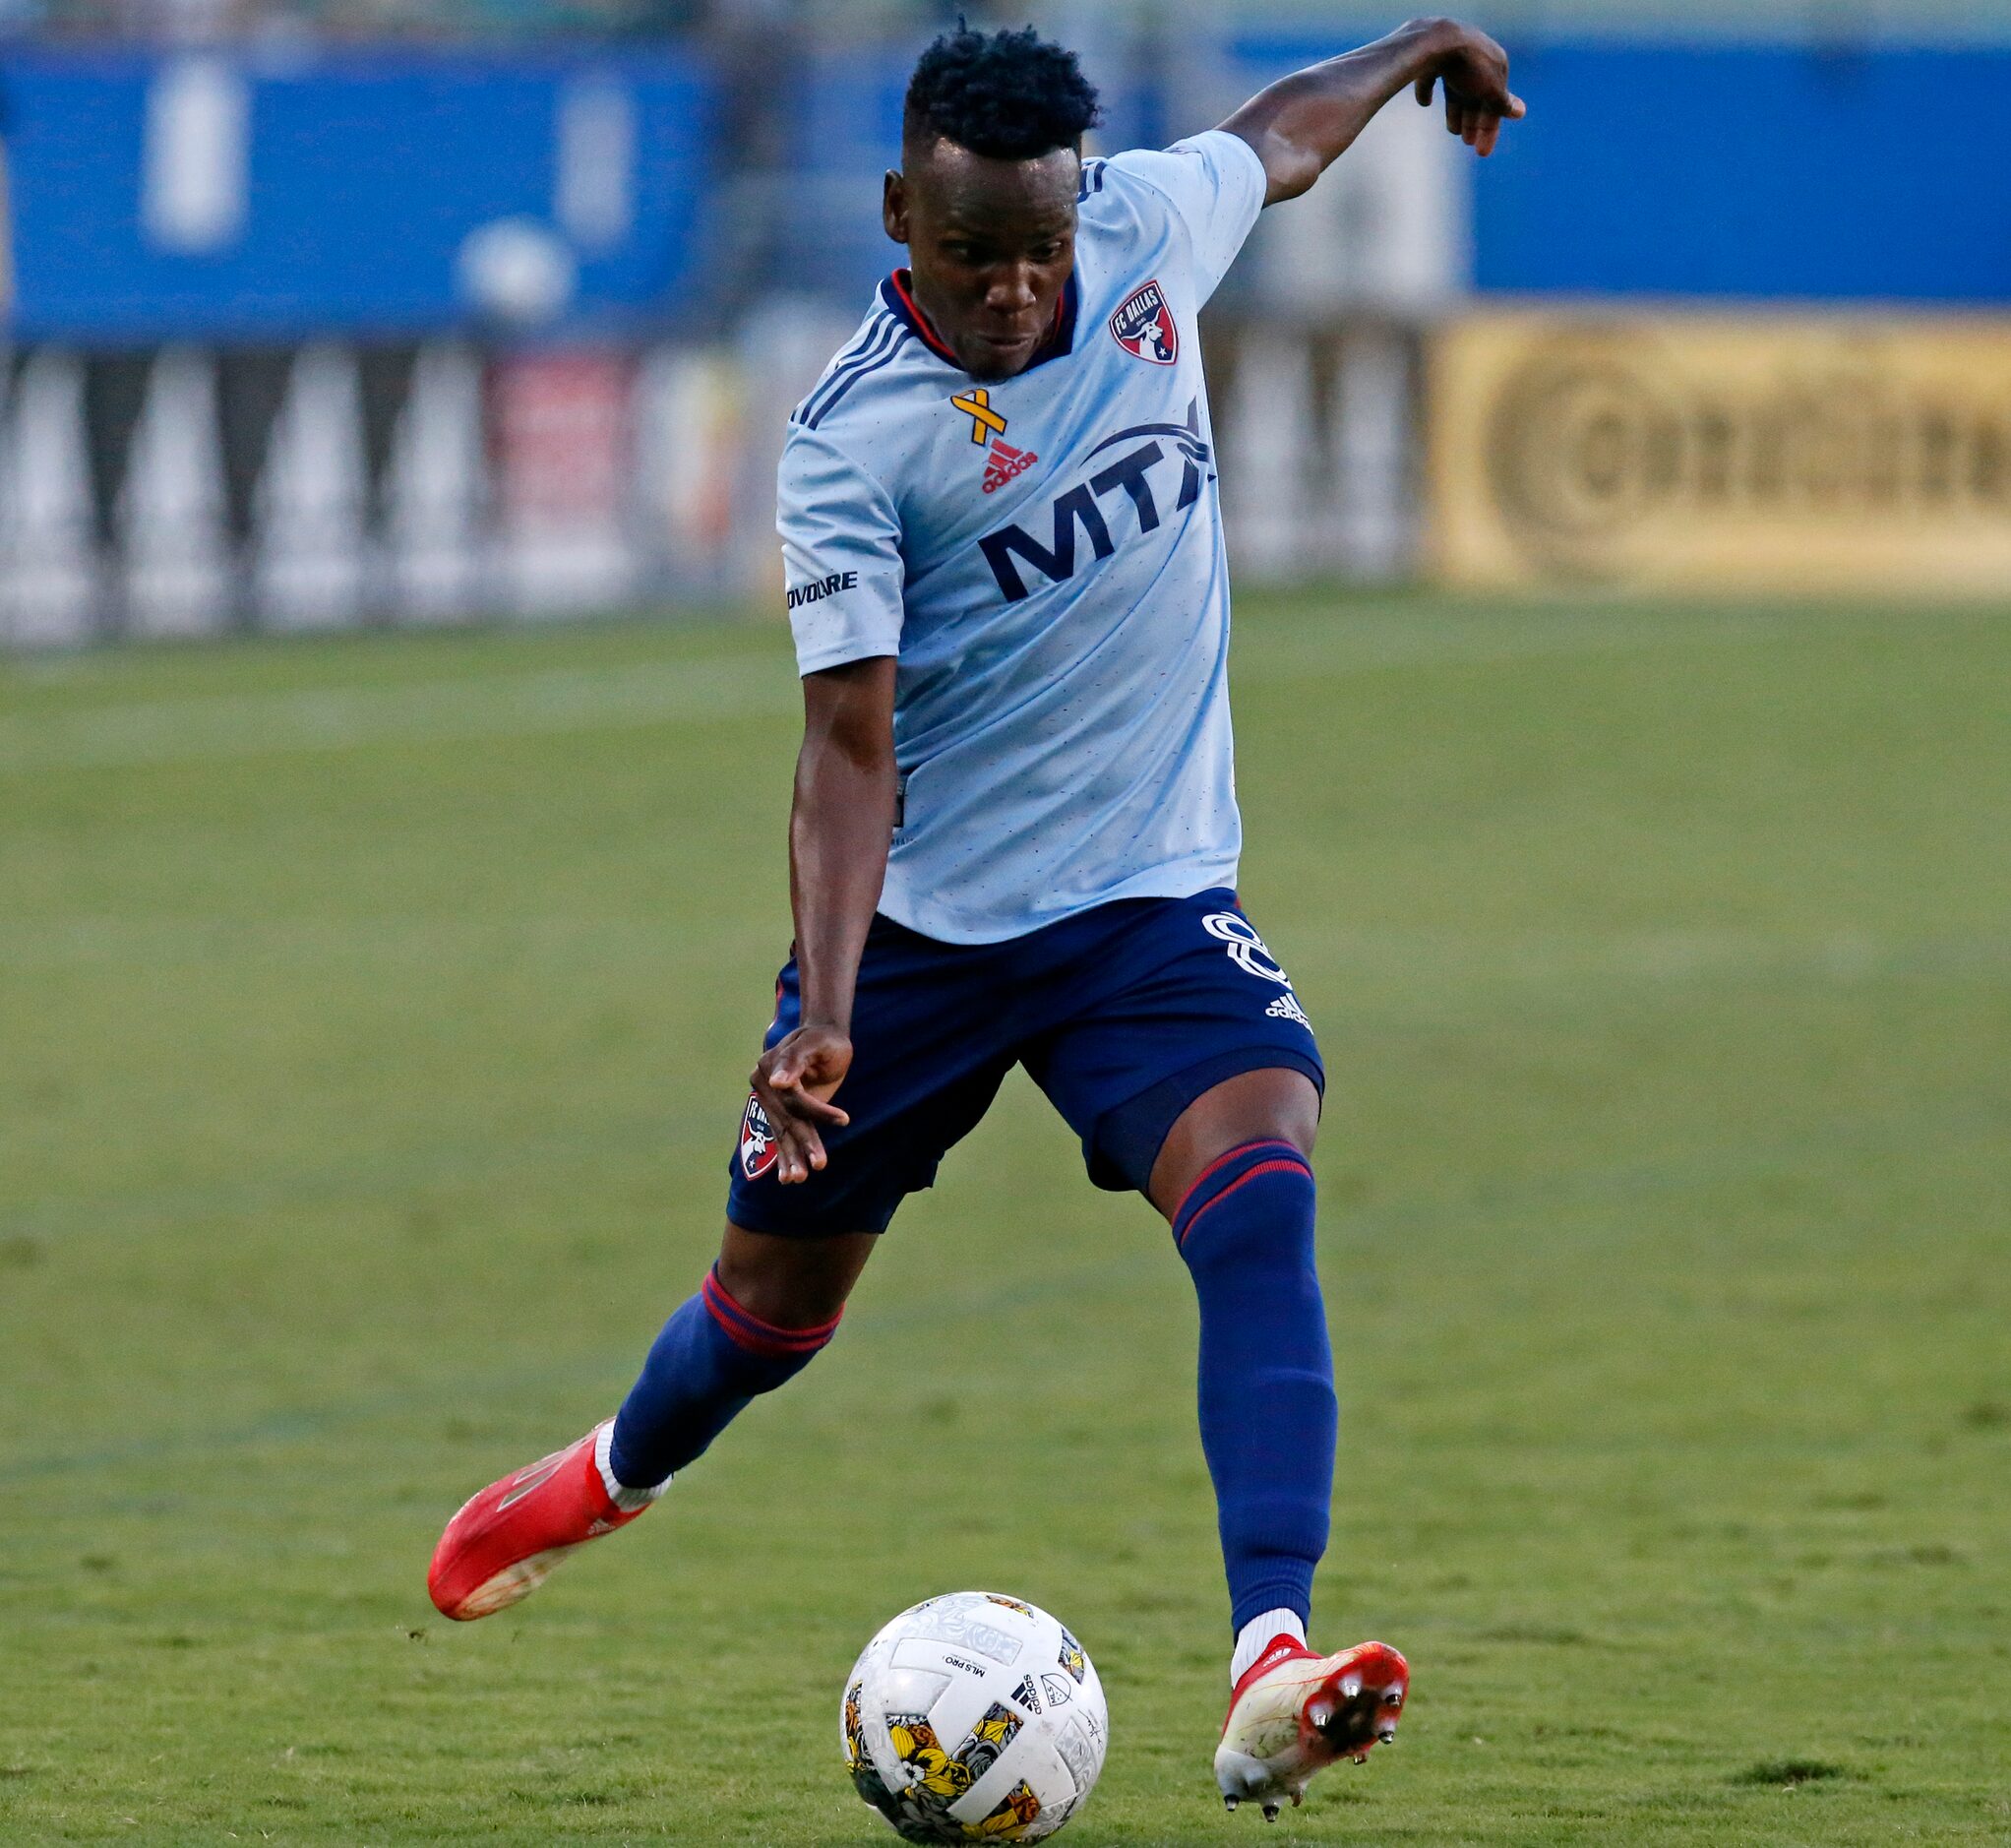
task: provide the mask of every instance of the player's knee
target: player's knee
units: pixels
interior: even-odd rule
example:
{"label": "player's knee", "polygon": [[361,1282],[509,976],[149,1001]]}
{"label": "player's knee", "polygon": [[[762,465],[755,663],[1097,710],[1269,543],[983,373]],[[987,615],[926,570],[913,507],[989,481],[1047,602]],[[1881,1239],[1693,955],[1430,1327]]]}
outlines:
{"label": "player's knee", "polygon": [[714,1265],[712,1275],[731,1302],[753,1320],[777,1328],[808,1328],[834,1322],[843,1312],[845,1293],[818,1285],[818,1281],[737,1269],[723,1256]]}
{"label": "player's knee", "polygon": [[804,1329],[836,1323],[877,1240],[869,1233],[811,1238],[750,1232],[729,1222],[714,1270],[715,1279],[734,1304],[756,1320],[785,1329]]}
{"label": "player's knee", "polygon": [[1214,1084],[1189,1103],[1168,1131],[1154,1160],[1147,1191],[1154,1203],[1170,1213],[1178,1209],[1183,1188],[1189,1191],[1198,1183],[1188,1176],[1206,1177],[1214,1150],[1235,1151],[1239,1146],[1281,1141],[1307,1152],[1314,1146],[1320,1116],[1320,1089],[1303,1071],[1282,1067],[1269,1067],[1239,1073]]}
{"label": "player's knee", "polygon": [[1174,1212],[1171,1229],[1184,1258],[1196,1273],[1221,1267],[1302,1270],[1312,1276],[1316,1192],[1310,1165],[1300,1149],[1283,1140],[1265,1139],[1240,1144],[1206,1166]]}

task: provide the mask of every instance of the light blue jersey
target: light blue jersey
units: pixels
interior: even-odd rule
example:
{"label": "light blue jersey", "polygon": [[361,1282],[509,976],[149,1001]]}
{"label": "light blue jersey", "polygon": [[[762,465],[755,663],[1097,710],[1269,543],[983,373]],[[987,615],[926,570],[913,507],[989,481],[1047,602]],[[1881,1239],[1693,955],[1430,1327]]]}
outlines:
{"label": "light blue jersey", "polygon": [[1187,895],[1235,884],[1240,846],[1226,676],[1230,600],[1211,431],[1195,321],[1261,212],[1267,175],[1247,143],[1216,130],[1168,149],[1084,162],[1075,267],[1050,342],[1018,377],[979,387],[937,342],[897,276],[794,416],[780,471],[778,517],[800,670],[807,674],[869,656],[898,656],[894,737],[903,793],[880,910],[917,932],[952,944],[1001,942],[1118,898]]}

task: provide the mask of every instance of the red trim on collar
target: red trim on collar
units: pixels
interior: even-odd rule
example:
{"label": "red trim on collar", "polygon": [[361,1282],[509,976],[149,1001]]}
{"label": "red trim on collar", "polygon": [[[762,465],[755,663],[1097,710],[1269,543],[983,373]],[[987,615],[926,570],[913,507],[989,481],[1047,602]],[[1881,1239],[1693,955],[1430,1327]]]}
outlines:
{"label": "red trim on collar", "polygon": [[[911,269],[897,268],[887,278],[916,333],[938,356],[962,369],[955,352],[941,339],[911,293]],[[1029,361],[1028,368],[1050,354],[1064,332],[1074,278],[1072,275],[1058,299],[1050,332]]]}
{"label": "red trim on collar", "polygon": [[896,269],[890,276],[889,279],[918,334],[935,353],[954,364],[958,363],[955,354],[936,333],[928,319],[915,302],[910,290],[911,273],[908,269]]}

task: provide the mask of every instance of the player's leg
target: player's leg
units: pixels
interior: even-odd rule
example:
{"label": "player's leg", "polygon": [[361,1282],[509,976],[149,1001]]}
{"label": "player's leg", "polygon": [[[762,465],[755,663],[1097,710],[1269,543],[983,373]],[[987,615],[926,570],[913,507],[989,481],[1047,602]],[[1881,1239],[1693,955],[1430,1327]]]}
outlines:
{"label": "player's leg", "polygon": [[[911,1073],[901,1091],[905,1106],[890,1110],[871,1061],[856,1061],[845,1093],[851,1125],[825,1136],[830,1164],[797,1185],[781,1185],[768,1144],[750,1162],[745,1141],[730,1193],[731,1218],[718,1260],[696,1293],[667,1321],[613,1424],[606,1453],[608,1488],[614,1497],[656,1496],[754,1398],[793,1380],[835,1336],[847,1299],[881,1234],[907,1194],[932,1185],[941,1156],[976,1124],[995,1095],[1007,1066],[995,1054],[959,1072],[942,1066],[938,1086],[913,1093]],[[756,1218],[764,1224],[760,1231],[737,1221]]]}
{"label": "player's leg", "polygon": [[1314,1183],[1309,1159],[1317,1132],[1323,1072],[1310,1026],[1286,975],[1228,891],[1186,899],[1111,908],[1107,931],[1096,914],[1053,933],[1057,949],[1081,975],[1063,987],[1068,1013],[1026,1055],[1030,1073],[1082,1135],[1092,1179],[1144,1194],[1168,1220],[1195,1285],[1201,1316],[1198,1398],[1202,1442],[1215,1486],[1235,1632],[1270,1618],[1277,1633],[1304,1634],[1314,1571],[1325,1547],[1337,1426],[1331,1356],[1314,1257]]}
{"label": "player's leg", "polygon": [[573,1550],[624,1527],[655,1503],[676,1472],[692,1462],[753,1398],[786,1384],[829,1342],[876,1238],[872,1232],[790,1239],[728,1224],[718,1260],[700,1288],[665,1324],[620,1412],[564,1449],[493,1483],[461,1508],[442,1536],[428,1575],[436,1608],[460,1621],[489,1615],[528,1596]]}
{"label": "player's leg", "polygon": [[1223,1079],[1187,1107],[1170,1130],[1149,1176],[1147,1196],[1167,1220],[1194,1284],[1200,1313],[1198,1406],[1201,1440],[1216,1491],[1220,1536],[1238,1642],[1230,1676],[1234,1682],[1278,1633],[1305,1637],[1314,1571],[1325,1549],[1338,1429],[1332,1362],[1314,1249],[1316,1194],[1310,1158],[1317,1130],[1320,1095],[1304,1072],[1267,1067]]}
{"label": "player's leg", "polygon": [[1138,974],[1086,1001],[1028,1061],[1030,1070],[1082,1135],[1092,1179],[1145,1194],[1167,1218],[1195,1286],[1201,1321],[1198,1389],[1201,1436],[1214,1486],[1233,1615],[1232,1705],[1216,1766],[1226,1800],[1257,1799],[1270,1814],[1323,1764],[1384,1739],[1404,1693],[1403,1658],[1375,1643],[1323,1659],[1305,1646],[1313,1573],[1326,1545],[1337,1433],[1332,1362],[1315,1258],[1316,1190],[1310,1165],[1323,1075],[1310,1026],[1286,975],[1229,893],[1213,893],[1141,910],[1127,921],[1123,940],[1093,946],[1096,966]]}
{"label": "player's leg", "polygon": [[[787,1384],[829,1342],[873,1245],[907,1193],[931,1184],[942,1153],[979,1120],[1007,1068],[1006,1057],[982,1028],[993,1014],[986,955],[934,944],[880,920],[862,957],[854,1018],[855,1057],[844,1087],[850,1125],[825,1137],[830,1162],[798,1185],[781,1184],[773,1139],[756,1101],[746,1105],[731,1170],[727,1230],[716,1264],[664,1325],[620,1412],[567,1448],[502,1479],[470,1500],[448,1525],[434,1557],[428,1584],[438,1609],[457,1619],[485,1616],[529,1594],[570,1552],[636,1519],[753,1398]],[[793,1029],[799,1005],[793,963],[783,971],[769,1044]]]}
{"label": "player's leg", "polygon": [[667,1321],[612,1426],[606,1486],[617,1501],[640,1492],[660,1493],[673,1475],[695,1459],[753,1398],[781,1386],[800,1373],[835,1334],[846,1301],[871,1253],[878,1234],[869,1231],[800,1238],[754,1231],[728,1223],[718,1260],[700,1287]]}
{"label": "player's leg", "polygon": [[1306,1645],[1313,1572],[1326,1547],[1337,1428],[1332,1363],[1315,1255],[1316,1189],[1310,1159],[1318,1117],[1318,1093],[1302,1072],[1271,1069],[1249,1072],[1217,1084],[1182,1112],[1153,1165],[1146,1193],[1167,1219],[1194,1281],[1201,1317],[1198,1401],[1203,1446],[1217,1494],[1221,1542],[1233,1606],[1232,1698],[1216,1759],[1218,1781],[1229,1807],[1252,1797],[1273,1814],[1284,1797],[1297,1802],[1310,1775],[1337,1756],[1362,1757],[1376,1743],[1390,1743],[1408,1684],[1408,1666],[1396,1651],[1372,1642],[1324,1658]]}

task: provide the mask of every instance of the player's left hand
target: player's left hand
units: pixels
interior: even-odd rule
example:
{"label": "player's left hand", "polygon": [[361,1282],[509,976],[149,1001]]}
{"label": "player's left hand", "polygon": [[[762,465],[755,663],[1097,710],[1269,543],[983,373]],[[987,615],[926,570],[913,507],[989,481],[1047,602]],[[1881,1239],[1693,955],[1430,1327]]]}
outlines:
{"label": "player's left hand", "polygon": [[1452,21],[1433,23],[1440,43],[1426,71],[1413,86],[1419,104],[1430,107],[1435,86],[1442,86],[1447,128],[1484,157],[1493,152],[1503,120],[1522,120],[1527,105],[1508,89],[1508,59],[1505,50],[1484,31]]}
{"label": "player's left hand", "polygon": [[831,1025],[800,1025],[762,1055],[751,1076],[751,1085],[781,1144],[776,1172],[780,1185],[799,1185],[826,1165],[827,1157],[820,1130],[849,1125],[849,1115],[829,1100],[849,1070],[853,1051],[849,1037]]}

